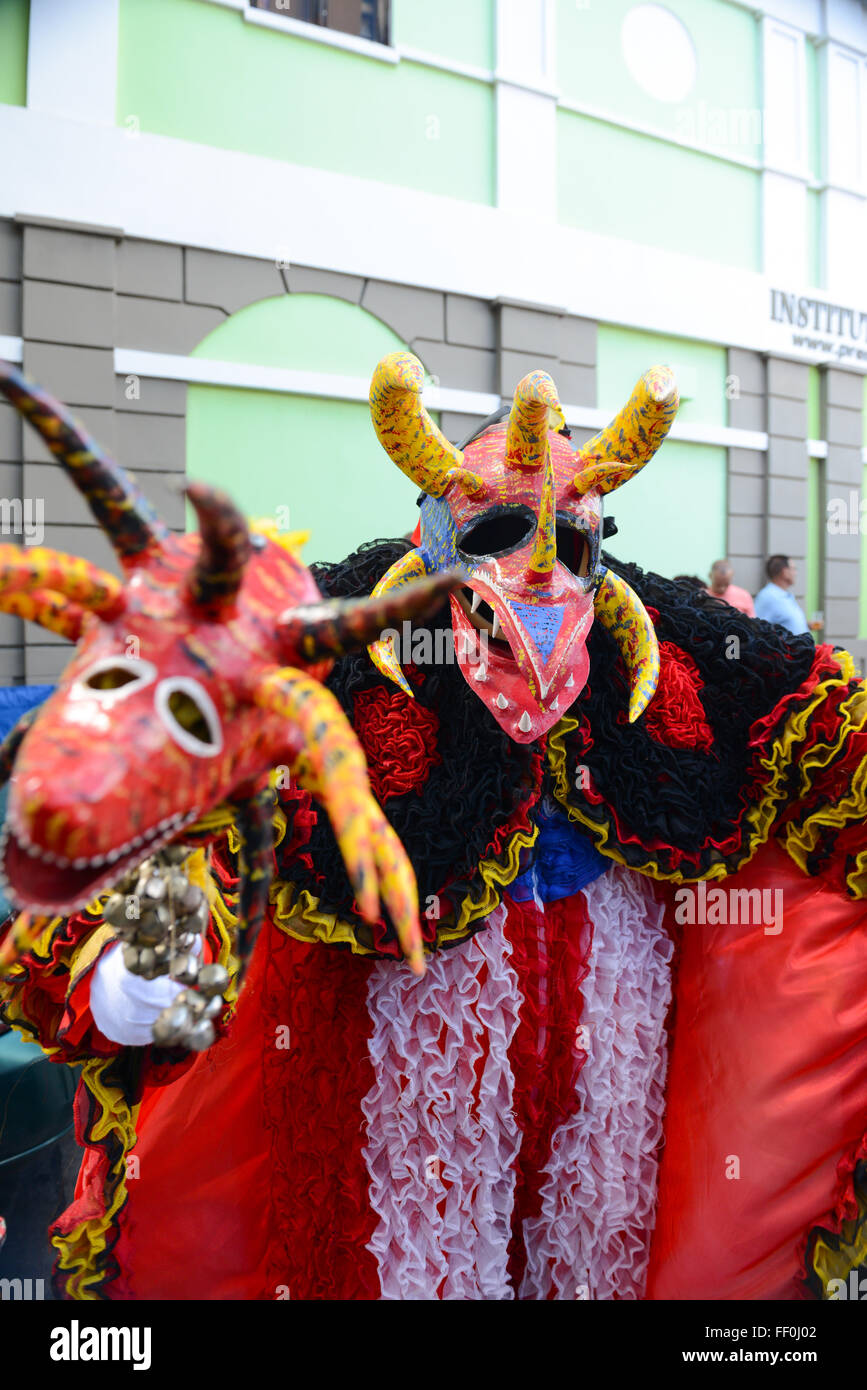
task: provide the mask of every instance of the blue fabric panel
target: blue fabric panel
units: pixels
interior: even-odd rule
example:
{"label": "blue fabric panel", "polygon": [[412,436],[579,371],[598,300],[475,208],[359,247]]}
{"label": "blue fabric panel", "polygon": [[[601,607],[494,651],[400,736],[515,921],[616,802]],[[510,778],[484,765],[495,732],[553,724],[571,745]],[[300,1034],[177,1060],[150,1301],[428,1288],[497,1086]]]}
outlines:
{"label": "blue fabric panel", "polygon": [[543,902],[555,901],[572,895],[605,873],[611,866],[612,861],[599,854],[588,837],[560,812],[541,822],[535,849],[535,863],[506,890],[517,903],[532,900],[536,895]]}
{"label": "blue fabric panel", "polygon": [[4,739],[23,713],[44,701],[55,687],[48,685],[39,685],[37,686],[24,686],[0,687],[0,740]]}

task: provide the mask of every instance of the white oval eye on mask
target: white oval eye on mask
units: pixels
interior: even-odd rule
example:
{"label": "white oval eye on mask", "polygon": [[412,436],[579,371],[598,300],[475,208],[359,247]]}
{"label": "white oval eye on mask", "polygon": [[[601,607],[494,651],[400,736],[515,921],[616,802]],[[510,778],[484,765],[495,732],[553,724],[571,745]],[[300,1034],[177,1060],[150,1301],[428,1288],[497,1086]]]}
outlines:
{"label": "white oval eye on mask", "polygon": [[151,662],[121,655],[109,655],[97,660],[89,670],[77,678],[69,692],[71,697],[77,699],[94,699],[105,705],[117,703],[152,683],[157,677],[157,669]]}
{"label": "white oval eye on mask", "polygon": [[157,687],[155,694],[156,711],[164,726],[179,747],[197,757],[214,757],[223,750],[223,737],[219,716],[210,696],[200,683],[188,676],[163,679]]}

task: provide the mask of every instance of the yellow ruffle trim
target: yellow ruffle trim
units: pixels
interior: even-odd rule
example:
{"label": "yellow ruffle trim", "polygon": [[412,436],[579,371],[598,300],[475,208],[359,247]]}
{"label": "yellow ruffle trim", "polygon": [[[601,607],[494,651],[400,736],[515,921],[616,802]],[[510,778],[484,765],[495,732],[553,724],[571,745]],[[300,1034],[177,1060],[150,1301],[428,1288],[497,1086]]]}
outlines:
{"label": "yellow ruffle trim", "polygon": [[[782,839],[788,853],[803,871],[807,873],[807,858],[815,849],[825,829],[840,830],[853,821],[862,822],[867,816],[867,759],[863,759],[854,773],[848,794],[835,805],[821,807],[806,818],[802,824],[787,826]],[[840,755],[849,737],[867,725],[867,690],[861,687],[839,708],[843,718],[833,744],[818,744],[805,751],[798,764],[802,782],[809,784],[813,776],[827,767]],[[867,896],[867,846],[855,855],[855,868],[845,877],[847,888],[854,898]]]}
{"label": "yellow ruffle trim", "polygon": [[[828,678],[817,685],[807,704],[791,715],[780,738],[774,742],[762,764],[768,774],[762,799],[747,811],[745,819],[749,828],[745,838],[745,853],[738,863],[738,868],[747,863],[769,836],[782,796],[781,783],[792,762],[796,746],[803,742],[809,720],[831,691],[847,685],[855,676],[854,662],[846,651],[834,653],[842,674]],[[568,803],[570,789],[566,766],[565,737],[579,727],[577,720],[564,716],[555,727],[549,739],[548,758],[554,781],[554,795],[572,820],[579,822],[591,831],[596,848],[601,853],[621,864],[629,863],[620,850],[609,844],[610,825],[595,821],[579,807]],[[637,871],[655,879],[680,883],[692,881],[692,877],[677,870],[665,872],[649,859],[643,864],[631,864]],[[810,786],[810,753],[803,753],[799,763],[802,796]],[[708,881],[725,877],[732,871],[722,859],[701,876]],[[867,849],[863,857],[867,863]]]}
{"label": "yellow ruffle trim", "polygon": [[[346,945],[357,955],[377,955],[376,950],[358,939],[358,926],[335,915],[319,911],[319,899],[305,890],[298,891],[293,883],[283,882],[272,886],[271,901],[274,908],[273,921],[279,929],[297,940]],[[480,863],[479,870],[483,886],[480,895],[475,899],[470,892],[464,898],[456,921],[438,927],[435,948],[461,941],[469,935],[472,924],[490,913],[500,902],[503,888],[515,880],[519,872],[521,851],[533,845],[538,835],[538,827],[532,826],[530,831],[516,831],[505,846],[503,859],[491,858]]]}
{"label": "yellow ruffle trim", "polygon": [[58,1252],[58,1269],[67,1274],[66,1293],[72,1300],[99,1301],[98,1287],[104,1279],[104,1271],[96,1267],[97,1261],[105,1252],[108,1238],[127,1196],[127,1157],[137,1140],[136,1126],[140,1106],[128,1106],[121,1090],[108,1084],[103,1076],[114,1059],[90,1059],[82,1065],[81,1081],[95,1101],[98,1111],[87,1136],[89,1143],[101,1143],[113,1134],[120,1143],[121,1152],[110,1170],[104,1187],[105,1209],[100,1216],[87,1218],[66,1234],[54,1234],[52,1242]]}
{"label": "yellow ruffle trim", "polygon": [[829,1280],[839,1279],[848,1285],[848,1277],[851,1271],[867,1263],[867,1194],[856,1189],[859,1217],[841,1224],[840,1249],[833,1249],[821,1236],[816,1240],[812,1260],[813,1268],[820,1279],[827,1299]]}

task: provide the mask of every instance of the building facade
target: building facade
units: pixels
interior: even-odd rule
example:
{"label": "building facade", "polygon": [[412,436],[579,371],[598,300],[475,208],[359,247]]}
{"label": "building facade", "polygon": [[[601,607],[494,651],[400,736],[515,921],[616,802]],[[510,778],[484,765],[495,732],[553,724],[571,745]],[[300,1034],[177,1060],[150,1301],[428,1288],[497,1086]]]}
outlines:
{"label": "building facade", "polygon": [[[0,0],[0,352],[65,401],[137,479],[173,527],[186,524],[177,480],[186,471],[228,489],[247,512],[311,534],[306,559],[339,558],[363,540],[413,529],[416,493],[376,445],[365,404],[370,373],[383,353],[409,346],[430,374],[425,400],[457,442],[536,366],[550,371],[579,441],[608,420],[649,364],[668,361],[678,374],[684,404],[670,438],[651,466],[611,500],[618,531],[611,550],[664,573],[706,573],[713,559],[729,554],[738,583],[756,592],[768,553],[788,552],[799,566],[799,596],[826,639],[867,654],[867,565],[861,521],[867,346],[867,13],[860,0],[669,0],[665,6],[620,0],[285,0],[76,0]],[[0,524],[8,539],[52,545],[112,567],[110,550],[66,478],[8,405],[0,405]],[[52,682],[67,659],[66,643],[0,614],[0,684]]]}

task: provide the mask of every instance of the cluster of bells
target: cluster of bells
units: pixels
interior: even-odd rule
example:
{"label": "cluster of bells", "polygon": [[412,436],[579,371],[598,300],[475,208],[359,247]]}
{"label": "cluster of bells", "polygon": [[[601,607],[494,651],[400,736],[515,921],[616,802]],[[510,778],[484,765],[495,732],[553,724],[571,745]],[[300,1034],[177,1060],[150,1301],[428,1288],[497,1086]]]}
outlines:
{"label": "cluster of bells", "polygon": [[223,995],[229,983],[229,973],[219,964],[201,964],[196,942],[208,925],[209,909],[204,891],[188,879],[182,868],[191,851],[189,846],[171,845],[147,859],[116,885],[104,908],[104,918],[122,942],[125,969],[150,981],[164,975],[186,986],[153,1022],[152,1039],[157,1046],[204,1051],[216,1041],[213,1021],[225,1007]]}

